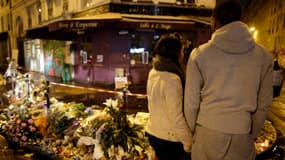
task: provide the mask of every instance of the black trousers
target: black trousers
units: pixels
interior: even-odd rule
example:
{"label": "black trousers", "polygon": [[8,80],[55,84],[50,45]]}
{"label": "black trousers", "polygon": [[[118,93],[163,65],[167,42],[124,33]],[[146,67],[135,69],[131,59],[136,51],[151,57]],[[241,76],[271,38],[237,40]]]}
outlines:
{"label": "black trousers", "polygon": [[187,155],[184,150],[183,148],[183,144],[179,142],[173,142],[161,139],[151,135],[148,133],[146,133],[147,138],[148,137],[150,144],[153,148],[155,151],[156,155],[159,160],[190,160],[190,155]]}

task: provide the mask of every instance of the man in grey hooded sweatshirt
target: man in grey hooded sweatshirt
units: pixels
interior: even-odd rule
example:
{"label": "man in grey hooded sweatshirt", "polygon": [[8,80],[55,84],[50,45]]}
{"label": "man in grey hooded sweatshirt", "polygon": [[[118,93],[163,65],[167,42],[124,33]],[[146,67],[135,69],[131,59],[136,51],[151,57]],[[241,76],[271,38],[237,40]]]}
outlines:
{"label": "man in grey hooded sweatshirt", "polygon": [[232,0],[227,0],[216,5],[213,14],[215,31],[212,36],[210,41],[193,50],[188,61],[186,73],[185,102],[184,113],[189,126],[194,135],[192,150],[192,160],[254,160],[256,155],[254,143],[254,140],[258,135],[262,128],[272,100],[272,58],[270,53],[263,47],[255,42],[246,24],[241,21],[242,8],[239,2]]}

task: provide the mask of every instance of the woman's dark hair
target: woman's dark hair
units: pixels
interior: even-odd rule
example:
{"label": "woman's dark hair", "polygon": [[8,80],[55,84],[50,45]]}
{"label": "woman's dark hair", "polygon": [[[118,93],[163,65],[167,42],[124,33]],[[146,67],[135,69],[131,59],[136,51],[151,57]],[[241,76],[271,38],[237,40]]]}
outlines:
{"label": "woman's dark hair", "polygon": [[173,61],[174,63],[179,64],[178,60],[182,50],[183,44],[181,40],[182,37],[180,35],[173,33],[175,34],[169,34],[161,36],[161,37],[156,43],[154,47],[154,55],[159,55],[162,57],[164,57]]}
{"label": "woman's dark hair", "polygon": [[236,21],[240,20],[242,15],[242,8],[241,3],[235,0],[224,0],[217,4],[213,11],[213,18],[214,16],[215,20],[218,20],[222,26],[230,23]]}

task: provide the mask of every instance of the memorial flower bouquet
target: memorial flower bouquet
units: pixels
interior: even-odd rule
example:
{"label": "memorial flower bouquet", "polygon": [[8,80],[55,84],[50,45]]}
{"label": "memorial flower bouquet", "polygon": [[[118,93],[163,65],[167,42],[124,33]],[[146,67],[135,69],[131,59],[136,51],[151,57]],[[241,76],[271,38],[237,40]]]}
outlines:
{"label": "memorial flower bouquet", "polygon": [[22,106],[15,108],[10,108],[8,112],[7,117],[6,119],[1,121],[0,124],[0,133],[1,131],[3,135],[5,135],[8,140],[8,141],[13,142],[21,146],[25,146],[29,144],[35,144],[39,142],[42,138],[42,136],[39,131],[37,127],[35,126],[34,119],[35,114],[37,114],[36,111],[34,113],[30,108],[26,108],[23,104]]}
{"label": "memorial flower bouquet", "polygon": [[140,160],[147,159],[147,150],[149,149],[149,145],[147,140],[144,135],[143,126],[135,124],[129,121],[127,117],[125,112],[119,107],[122,107],[121,103],[117,100],[107,99],[104,105],[106,105],[103,111],[99,112],[82,123],[81,127],[76,131],[79,136],[78,144],[81,145],[83,144],[88,145],[94,145],[93,159],[98,159],[129,160]]}

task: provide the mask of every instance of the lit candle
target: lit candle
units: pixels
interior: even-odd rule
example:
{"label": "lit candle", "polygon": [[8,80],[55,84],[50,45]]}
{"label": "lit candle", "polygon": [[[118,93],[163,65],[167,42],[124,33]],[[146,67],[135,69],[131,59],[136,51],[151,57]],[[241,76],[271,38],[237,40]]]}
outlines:
{"label": "lit candle", "polygon": [[267,147],[269,146],[269,140],[267,139],[265,139],[264,146]]}

